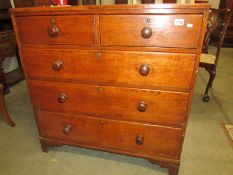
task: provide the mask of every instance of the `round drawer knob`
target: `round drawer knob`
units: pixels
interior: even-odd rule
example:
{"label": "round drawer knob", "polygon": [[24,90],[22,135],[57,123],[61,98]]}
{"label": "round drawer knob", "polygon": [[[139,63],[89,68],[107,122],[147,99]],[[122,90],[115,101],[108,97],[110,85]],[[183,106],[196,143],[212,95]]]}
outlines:
{"label": "round drawer knob", "polygon": [[147,104],[145,102],[141,102],[139,103],[137,108],[139,112],[145,112],[147,108]]}
{"label": "round drawer knob", "polygon": [[149,65],[145,64],[144,64],[142,65],[141,65],[139,69],[139,73],[143,76],[145,76],[149,74],[150,70],[150,69]]}
{"label": "round drawer knob", "polygon": [[58,35],[59,31],[58,27],[54,25],[50,26],[49,26],[47,31],[49,36],[54,37],[56,37]]}
{"label": "round drawer knob", "polygon": [[61,103],[65,103],[68,98],[68,95],[64,93],[61,93],[58,97],[58,102]]}
{"label": "round drawer knob", "polygon": [[144,142],[144,137],[142,135],[138,135],[137,137],[136,135],[136,144],[138,145],[142,145]]}
{"label": "round drawer knob", "polygon": [[59,60],[55,61],[52,65],[52,68],[56,71],[58,71],[62,69],[63,63]]}
{"label": "round drawer knob", "polygon": [[72,129],[72,125],[70,125],[68,124],[64,126],[63,131],[64,134],[69,134],[70,133]]}
{"label": "round drawer knob", "polygon": [[152,35],[152,29],[149,27],[145,27],[141,30],[141,34],[143,38],[147,39],[151,37]]}

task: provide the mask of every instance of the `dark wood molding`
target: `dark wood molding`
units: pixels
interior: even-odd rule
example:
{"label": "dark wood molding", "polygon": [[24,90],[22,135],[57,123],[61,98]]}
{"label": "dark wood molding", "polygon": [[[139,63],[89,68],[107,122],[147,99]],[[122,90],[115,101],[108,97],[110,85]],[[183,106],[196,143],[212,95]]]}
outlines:
{"label": "dark wood molding", "polygon": [[128,0],[115,0],[115,4],[127,4],[128,2]]}
{"label": "dark wood molding", "polygon": [[33,7],[34,5],[34,1],[32,0],[14,0],[14,3],[16,8],[23,7]]}
{"label": "dark wood molding", "polygon": [[208,3],[208,0],[195,0],[195,3]]}
{"label": "dark wood molding", "polygon": [[[227,29],[223,44],[224,47],[233,47],[233,16],[232,16]],[[231,10],[233,14],[233,0],[220,0],[219,8],[221,9],[223,8],[227,8]]]}
{"label": "dark wood molding", "polygon": [[163,0],[163,3],[176,3],[178,1],[176,0]]}

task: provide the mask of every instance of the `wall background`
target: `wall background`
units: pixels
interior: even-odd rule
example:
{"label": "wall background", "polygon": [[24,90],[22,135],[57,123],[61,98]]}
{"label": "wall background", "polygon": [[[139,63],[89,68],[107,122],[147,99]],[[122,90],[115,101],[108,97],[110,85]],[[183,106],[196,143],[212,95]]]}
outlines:
{"label": "wall background", "polygon": [[209,3],[212,4],[212,8],[218,8],[220,1],[221,0],[209,0]]}

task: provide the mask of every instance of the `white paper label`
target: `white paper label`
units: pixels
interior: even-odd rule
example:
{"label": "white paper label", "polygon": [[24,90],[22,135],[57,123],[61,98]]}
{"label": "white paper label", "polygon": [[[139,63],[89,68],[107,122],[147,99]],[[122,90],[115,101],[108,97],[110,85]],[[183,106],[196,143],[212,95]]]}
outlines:
{"label": "white paper label", "polygon": [[193,24],[189,24],[191,23],[187,24],[188,29],[189,28],[192,28],[193,26]]}
{"label": "white paper label", "polygon": [[184,19],[175,19],[174,24],[176,26],[183,26],[184,24]]}

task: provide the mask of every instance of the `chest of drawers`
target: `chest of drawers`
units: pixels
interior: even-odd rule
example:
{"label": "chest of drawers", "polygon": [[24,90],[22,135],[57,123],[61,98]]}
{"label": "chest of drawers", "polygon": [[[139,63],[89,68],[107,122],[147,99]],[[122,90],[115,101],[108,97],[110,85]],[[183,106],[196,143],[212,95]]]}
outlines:
{"label": "chest of drawers", "polygon": [[130,5],[100,6],[64,7],[51,8],[47,7],[41,8],[12,9],[11,13],[30,94],[39,132],[42,149],[48,151],[49,146],[70,145],[95,149],[144,158],[168,168],[170,175],[178,174],[181,150],[187,124],[194,84],[198,66],[202,43],[208,16],[208,5],[174,5]]}

